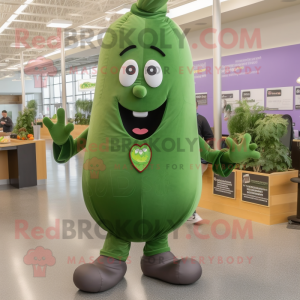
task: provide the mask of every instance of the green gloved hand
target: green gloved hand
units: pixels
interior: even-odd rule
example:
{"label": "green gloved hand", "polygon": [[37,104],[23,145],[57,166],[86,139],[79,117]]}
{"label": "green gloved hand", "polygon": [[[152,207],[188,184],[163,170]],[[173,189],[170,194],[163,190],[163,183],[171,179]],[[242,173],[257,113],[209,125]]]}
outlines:
{"label": "green gloved hand", "polygon": [[229,149],[229,151],[225,153],[224,158],[226,163],[227,162],[236,163],[240,163],[244,161],[249,158],[258,159],[260,158],[260,153],[254,150],[258,147],[255,143],[250,144],[251,140],[251,138],[250,134],[245,134],[240,144],[236,144],[231,138],[227,138],[225,141]]}
{"label": "green gloved hand", "polygon": [[54,142],[56,144],[60,146],[66,143],[70,135],[71,131],[75,130],[74,129],[74,125],[70,123],[65,126],[65,112],[63,108],[59,108],[57,111],[57,123],[55,124],[47,117],[46,116],[43,120],[44,125],[47,127]]}

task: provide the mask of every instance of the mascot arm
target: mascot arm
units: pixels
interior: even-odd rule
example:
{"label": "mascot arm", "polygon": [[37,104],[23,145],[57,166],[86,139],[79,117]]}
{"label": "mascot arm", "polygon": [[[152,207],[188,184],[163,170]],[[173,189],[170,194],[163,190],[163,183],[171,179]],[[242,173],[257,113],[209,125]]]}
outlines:
{"label": "mascot arm", "polygon": [[214,173],[225,177],[229,176],[232,171],[235,167],[235,164],[240,163],[250,158],[256,160],[260,158],[260,153],[256,151],[257,147],[256,143],[251,143],[251,137],[249,134],[245,134],[240,143],[240,144],[235,143],[235,141],[228,137],[225,141],[229,149],[223,149],[219,151],[211,149],[209,145],[200,137],[199,138],[201,157],[208,162],[212,163]]}
{"label": "mascot arm", "polygon": [[74,140],[72,136],[70,135],[67,140],[63,145],[59,145],[54,142],[53,143],[53,155],[56,162],[61,163],[65,163],[72,157],[84,149],[85,149],[89,128],[87,128],[81,135]]}
{"label": "mascot arm", "polygon": [[228,151],[228,149],[223,149],[219,151],[211,149],[209,145],[199,136],[199,141],[201,157],[206,161],[212,164],[213,170],[213,172],[223,177],[225,177],[229,176],[235,167],[236,164],[226,159],[224,161],[224,157]]}

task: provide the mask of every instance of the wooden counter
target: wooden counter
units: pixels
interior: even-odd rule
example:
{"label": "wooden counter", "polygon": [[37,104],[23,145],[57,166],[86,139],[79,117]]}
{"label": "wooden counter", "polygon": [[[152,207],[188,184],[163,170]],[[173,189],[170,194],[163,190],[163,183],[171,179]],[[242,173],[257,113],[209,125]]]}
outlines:
{"label": "wooden counter", "polygon": [[[288,216],[295,215],[297,210],[297,197],[298,185],[289,181],[294,177],[298,177],[298,170],[268,174],[249,172],[248,171],[234,170],[236,174],[236,194],[235,199],[228,198],[213,194],[213,172],[210,164],[203,176],[202,194],[198,206],[201,207],[241,218],[252,220],[252,221],[269,225],[286,222]],[[242,201],[242,178],[243,172],[269,177],[269,206],[264,206],[252,203]]]}
{"label": "wooden counter", "polygon": [[8,144],[1,144],[0,142],[0,148],[7,148],[15,146],[26,145],[24,144],[40,143],[40,142],[45,143],[45,141],[43,140],[25,140],[11,139],[11,142]]}
{"label": "wooden counter", "polygon": [[[9,183],[15,186],[17,186],[11,182],[13,182],[12,177],[15,181],[18,180],[23,180],[19,177],[23,174],[27,175],[35,173],[37,183],[43,183],[47,178],[46,155],[46,147],[45,140],[34,140],[30,141],[28,140],[24,141],[15,139],[11,139],[11,143],[7,144],[0,144],[0,164],[1,168],[0,177],[0,184],[7,184]],[[30,147],[25,147],[29,145],[33,145]]]}

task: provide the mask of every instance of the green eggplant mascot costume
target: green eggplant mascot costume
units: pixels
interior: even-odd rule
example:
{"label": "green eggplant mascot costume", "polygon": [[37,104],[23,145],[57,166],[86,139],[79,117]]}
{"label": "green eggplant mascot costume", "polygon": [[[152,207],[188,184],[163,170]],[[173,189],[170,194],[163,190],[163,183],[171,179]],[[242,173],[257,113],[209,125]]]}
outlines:
{"label": "green eggplant mascot costume", "polygon": [[214,151],[198,136],[196,119],[193,63],[188,43],[181,30],[172,20],[166,17],[167,7],[167,0],[138,0],[129,11],[110,26],[104,38],[99,59],[96,88],[89,128],[74,141],[70,133],[73,129],[73,124],[64,125],[64,109],[57,110],[58,121],[55,125],[47,118],[43,119],[53,139],[53,151],[55,160],[59,163],[64,163],[80,151],[85,151],[82,186],[86,206],[93,219],[108,233],[99,257],[93,263],[79,266],[75,271],[73,280],[76,286],[83,291],[96,292],[104,291],[116,285],[126,274],[126,260],[129,254],[131,242],[145,242],[144,254],[140,263],[144,275],[175,284],[192,284],[200,278],[202,271],[199,263],[190,259],[180,261],[170,251],[168,243],[168,234],[183,224],[194,211],[199,201],[202,188],[202,181],[200,156],[213,165],[214,172],[225,177],[231,173],[236,164],[250,157],[259,158],[255,144],[250,144],[251,137],[246,134],[242,143],[238,145],[230,139],[226,139],[229,150]]}

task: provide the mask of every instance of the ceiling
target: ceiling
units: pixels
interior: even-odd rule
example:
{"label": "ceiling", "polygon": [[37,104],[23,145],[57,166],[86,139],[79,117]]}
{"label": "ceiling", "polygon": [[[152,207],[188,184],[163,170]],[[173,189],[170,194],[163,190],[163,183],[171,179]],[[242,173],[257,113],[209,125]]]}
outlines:
{"label": "ceiling", "polygon": [[[222,23],[227,23],[246,18],[253,16],[262,14],[286,8],[293,6],[298,6],[297,8],[299,11],[299,18],[300,16],[300,0],[231,0],[221,4],[222,10]],[[188,29],[192,31],[210,27],[212,27],[212,8],[211,7],[200,10],[200,12],[196,12],[176,18],[176,22],[180,25],[183,30]]]}
{"label": "ceiling", "polygon": [[[0,78],[15,71],[6,68],[20,64],[20,52],[24,51],[24,58],[25,62],[32,58],[45,55],[46,53],[53,52],[46,44],[44,48],[37,49],[31,46],[34,37],[40,36],[46,40],[52,36],[57,36],[57,29],[46,27],[47,22],[53,19],[61,19],[73,21],[72,29],[86,31],[84,34],[88,35],[90,30],[95,36],[104,31],[115,20],[121,16],[115,12],[124,8],[128,8],[137,0],[24,0],[0,0],[0,27],[8,21],[17,10],[22,11],[0,34],[0,64],[7,62],[6,66],[0,66]],[[229,0],[222,3],[222,22],[225,23],[252,16],[300,4],[300,0]],[[212,26],[212,7],[208,7],[173,19],[184,29],[195,30]],[[68,51],[66,61],[67,67],[89,63],[97,63],[99,51],[99,46],[95,49],[82,51],[82,49],[74,51]],[[26,41],[29,41],[30,48],[13,48],[9,46],[15,42],[15,34],[17,28],[21,28],[27,32],[29,36]],[[188,0],[168,0],[168,10],[194,1]],[[58,68],[59,66],[59,55],[53,58]]]}
{"label": "ceiling", "polygon": [[[14,64],[18,63],[20,58],[19,52],[26,50],[24,53],[24,60],[49,52],[49,46],[42,49],[34,49],[32,42],[34,37],[40,36],[46,40],[52,36],[57,36],[57,29],[46,27],[46,24],[53,19],[63,19],[73,21],[72,29],[83,31],[87,37],[91,31],[94,34],[99,34],[100,31],[106,28],[116,19],[121,15],[114,13],[123,8],[129,8],[136,0],[41,0],[0,0],[0,27],[7,22],[12,15],[23,5],[28,5],[25,9],[19,13],[17,17],[12,21],[4,31],[0,32],[0,63],[8,59]],[[30,49],[18,48],[14,48],[10,47],[11,43],[15,43],[16,29],[20,28],[29,35],[27,39]],[[169,8],[184,1],[182,0],[170,0]],[[106,20],[110,17],[109,21]]]}

